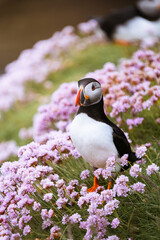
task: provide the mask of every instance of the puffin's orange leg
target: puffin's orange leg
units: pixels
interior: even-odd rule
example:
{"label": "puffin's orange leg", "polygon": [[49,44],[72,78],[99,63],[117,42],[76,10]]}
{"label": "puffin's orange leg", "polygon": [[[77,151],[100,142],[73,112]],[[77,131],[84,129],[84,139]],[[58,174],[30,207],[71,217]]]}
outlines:
{"label": "puffin's orange leg", "polygon": [[99,187],[97,178],[94,176],[94,181],[93,185],[89,190],[88,188],[88,192],[93,192]]}
{"label": "puffin's orange leg", "polygon": [[115,40],[115,43],[122,46],[127,46],[131,44],[127,41],[125,40]]}
{"label": "puffin's orange leg", "polygon": [[112,185],[112,183],[113,182],[109,181],[107,189],[109,189],[107,190],[111,189]]}

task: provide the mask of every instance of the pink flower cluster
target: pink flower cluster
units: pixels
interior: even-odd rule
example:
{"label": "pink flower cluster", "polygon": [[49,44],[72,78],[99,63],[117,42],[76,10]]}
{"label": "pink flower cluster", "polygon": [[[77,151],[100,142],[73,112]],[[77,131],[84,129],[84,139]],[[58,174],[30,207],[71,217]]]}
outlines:
{"label": "pink flower cluster", "polygon": [[[96,235],[98,239],[103,239],[107,233],[107,228],[117,228],[120,222],[114,213],[119,206],[120,202],[116,197],[126,197],[130,194],[140,193],[144,193],[145,189],[145,184],[138,182],[130,185],[128,176],[121,175],[117,178],[112,190],[105,190],[104,187],[98,187],[97,192],[89,193],[85,184],[80,185],[76,179],[71,180],[68,184],[54,171],[54,163],[74,154],[74,150],[68,137],[68,142],[63,143],[62,137],[68,134],[57,132],[55,138],[45,139],[43,144],[33,142],[19,149],[19,160],[14,162],[6,162],[1,166],[0,187],[0,223],[0,236],[13,240],[15,236],[19,236],[19,239],[23,239],[23,236],[29,235],[32,230],[32,226],[30,222],[34,217],[33,210],[42,220],[42,229],[50,229],[50,233],[49,240],[53,234],[60,236],[62,232],[55,224],[57,217],[54,208],[63,210],[60,217],[63,225],[70,223],[72,225],[74,224],[87,231],[83,239],[89,240]],[[111,167],[106,167],[106,169],[99,169],[95,171],[95,175],[106,178],[111,176]],[[81,173],[81,179],[86,179],[89,175],[89,171],[86,170]],[[150,172],[155,173],[159,170],[154,166],[147,167]],[[76,212],[77,207],[86,211],[85,215],[81,215],[80,212]],[[47,166],[49,160],[51,167]],[[111,222],[109,215],[113,217]],[[58,151],[60,155],[56,155]],[[137,174],[137,170],[133,171]],[[48,208],[44,207],[48,204]],[[68,207],[71,210],[67,211]],[[113,157],[109,159],[114,160]]]}
{"label": "pink flower cluster", "polygon": [[77,84],[76,82],[73,82],[69,83],[65,83],[60,86],[59,89],[54,92],[52,96],[51,101],[49,104],[43,105],[39,107],[38,112],[34,117],[33,131],[34,139],[37,141],[41,141],[41,135],[42,137],[45,133],[50,132],[53,130],[53,126],[58,129],[62,131],[66,130],[68,125],[71,121],[71,116],[76,112],[76,108],[74,103],[77,91]]}
{"label": "pink flower cluster", "polygon": [[[101,83],[104,97],[104,106],[107,113],[111,117],[115,117],[118,125],[122,124],[121,114],[130,111],[134,118],[126,120],[130,130],[135,126],[142,124],[144,119],[136,116],[145,109],[150,109],[152,105],[157,104],[160,96],[160,54],[157,54],[150,50],[140,50],[135,52],[130,60],[123,60],[117,67],[111,63],[106,63],[103,68],[92,73],[88,73],[85,77],[91,77],[97,79]],[[52,130],[53,125],[57,128],[63,131],[68,131],[68,126],[73,116],[77,110],[74,105],[77,88],[77,83],[73,82],[68,84],[62,84],[58,90],[53,93],[50,103],[40,107],[37,114],[34,119],[34,138]]]}
{"label": "pink flower cluster", "polygon": [[88,45],[100,42],[104,42],[105,40],[103,35],[97,34],[96,29],[96,23],[93,19],[92,21],[83,24],[89,27],[91,32],[87,32],[80,36],[79,31],[75,29],[71,26],[67,26],[61,31],[54,33],[52,37],[48,39],[40,41],[35,44],[32,49],[23,50],[18,58],[18,59],[11,63],[7,65],[5,69],[5,73],[0,77],[0,111],[6,111],[18,100],[22,101],[28,97],[25,90],[25,83],[29,81],[34,81],[38,83],[43,82],[47,77],[50,72],[55,72],[62,69],[66,66],[66,58],[68,58],[70,52],[79,51],[87,47]]}
{"label": "pink flower cluster", "polygon": [[76,158],[80,156],[76,149],[74,147],[71,141],[70,137],[68,133],[63,133],[60,131],[52,131],[52,132],[48,134],[44,134],[41,138],[41,143],[36,142],[32,142],[29,144],[20,148],[18,154],[20,158],[24,161],[29,161],[29,165],[32,160],[32,164],[37,163],[37,157],[39,161],[40,159],[43,165],[48,160],[55,163],[61,162],[63,160],[72,156]]}
{"label": "pink flower cluster", "polygon": [[158,172],[159,171],[159,167],[154,163],[150,165],[149,165],[146,170],[148,176],[149,175],[154,174]]}
{"label": "pink flower cluster", "polygon": [[126,122],[129,127],[129,131],[130,130],[134,127],[132,126],[138,126],[136,125],[142,124],[142,123],[144,119],[145,118],[136,117],[138,118],[132,119],[127,119]]}
{"label": "pink flower cluster", "polygon": [[[111,117],[116,117],[120,124],[120,114],[130,110],[132,115],[137,114],[146,109],[150,109],[153,104],[156,104],[159,99],[160,95],[160,85],[159,87],[160,79],[160,54],[156,54],[150,50],[140,50],[135,52],[130,60],[122,60],[116,70],[116,68],[113,64],[109,63],[105,64],[103,68],[92,73],[88,73],[85,77],[92,77],[98,80],[102,84],[102,88],[104,93],[104,103],[106,111],[110,114]],[[128,122],[129,126],[137,125],[142,123],[143,119],[139,118],[129,119]],[[110,111],[110,106],[112,108]]]}

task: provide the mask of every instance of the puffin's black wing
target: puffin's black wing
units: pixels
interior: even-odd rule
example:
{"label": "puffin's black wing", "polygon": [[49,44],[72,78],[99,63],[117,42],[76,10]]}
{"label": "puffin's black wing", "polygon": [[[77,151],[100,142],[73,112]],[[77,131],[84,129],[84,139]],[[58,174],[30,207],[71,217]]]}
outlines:
{"label": "puffin's black wing", "polygon": [[131,149],[130,145],[124,133],[121,129],[116,126],[113,125],[112,127],[113,129],[113,140],[118,152],[120,157],[121,157],[125,154],[130,154],[132,152]]}
{"label": "puffin's black wing", "polygon": [[[113,134],[113,141],[116,147],[120,157],[121,157],[125,154],[128,154],[128,162],[129,160],[130,164],[132,164],[136,161],[138,160],[134,152],[132,152],[130,145],[123,131],[118,127],[114,124],[112,122]],[[125,170],[129,168],[129,164],[128,166],[124,166],[123,169],[125,169]]]}
{"label": "puffin's black wing", "polygon": [[111,40],[112,38],[112,36],[116,27],[119,25],[124,23],[130,19],[135,17],[137,15],[137,11],[135,6],[133,5],[134,6],[129,6],[116,10],[112,11],[111,13],[106,16],[102,17],[98,19],[97,20],[101,28],[107,35]]}

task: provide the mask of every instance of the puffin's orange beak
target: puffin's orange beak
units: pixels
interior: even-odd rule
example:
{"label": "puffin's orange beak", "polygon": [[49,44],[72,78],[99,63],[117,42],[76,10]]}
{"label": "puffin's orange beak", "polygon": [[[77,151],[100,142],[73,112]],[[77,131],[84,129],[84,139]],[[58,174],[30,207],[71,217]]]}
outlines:
{"label": "puffin's orange beak", "polygon": [[75,106],[79,105],[80,106],[81,105],[80,98],[81,93],[82,89],[80,88],[77,95],[75,103]]}
{"label": "puffin's orange beak", "polygon": [[160,3],[157,7],[158,10],[160,10]]}

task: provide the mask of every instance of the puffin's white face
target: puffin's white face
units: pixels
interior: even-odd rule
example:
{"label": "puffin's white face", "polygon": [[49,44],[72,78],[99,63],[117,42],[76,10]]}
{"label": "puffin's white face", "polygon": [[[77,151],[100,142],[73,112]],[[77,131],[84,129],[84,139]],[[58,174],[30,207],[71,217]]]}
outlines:
{"label": "puffin's white face", "polygon": [[141,0],[140,1],[139,0],[137,4],[138,8],[142,11],[141,12],[149,16],[153,16],[157,14],[160,14],[160,0]]}
{"label": "puffin's white face", "polygon": [[87,85],[83,85],[83,84],[79,87],[77,96],[76,101],[76,105],[85,106],[89,106],[97,103],[102,99],[103,95],[102,96],[102,91],[100,83],[96,82],[93,81],[93,82],[88,83]]}

